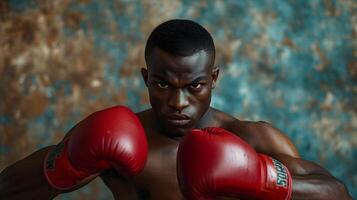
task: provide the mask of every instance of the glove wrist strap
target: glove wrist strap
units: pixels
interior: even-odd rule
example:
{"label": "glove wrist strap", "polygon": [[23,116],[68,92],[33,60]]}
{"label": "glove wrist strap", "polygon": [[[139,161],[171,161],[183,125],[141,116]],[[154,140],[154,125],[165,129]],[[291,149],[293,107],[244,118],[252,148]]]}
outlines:
{"label": "glove wrist strap", "polygon": [[264,199],[287,200],[291,200],[292,190],[292,178],[290,173],[286,166],[285,166],[279,161],[266,155],[260,154],[261,159],[263,163],[266,167],[263,167],[262,176],[262,183],[266,183],[262,190],[262,194],[260,196],[264,197]]}
{"label": "glove wrist strap", "polygon": [[67,149],[68,139],[66,139],[63,141],[54,147],[56,148],[50,150],[47,154],[44,160],[44,164],[43,168],[45,177],[48,183],[54,188],[60,190],[67,190],[72,188],[76,186],[79,182],[89,175],[76,169],[70,162]]}

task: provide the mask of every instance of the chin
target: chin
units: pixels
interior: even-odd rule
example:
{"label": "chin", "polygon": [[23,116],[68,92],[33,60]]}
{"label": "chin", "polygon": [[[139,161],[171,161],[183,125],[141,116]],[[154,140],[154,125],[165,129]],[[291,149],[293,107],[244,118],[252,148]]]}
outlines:
{"label": "chin", "polygon": [[192,128],[186,127],[177,127],[165,126],[165,131],[164,129],[165,134],[169,136],[170,137],[183,137],[188,131],[192,130]]}

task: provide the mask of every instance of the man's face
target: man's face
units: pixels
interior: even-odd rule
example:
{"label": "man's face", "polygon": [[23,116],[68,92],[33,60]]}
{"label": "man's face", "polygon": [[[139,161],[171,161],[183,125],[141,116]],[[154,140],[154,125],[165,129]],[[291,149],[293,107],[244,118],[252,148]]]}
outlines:
{"label": "man's face", "polygon": [[149,91],[150,102],[156,116],[158,124],[163,131],[170,136],[181,136],[190,129],[194,128],[209,107],[211,98],[211,91],[214,87],[218,74],[218,69],[213,67],[213,57],[203,50],[189,56],[182,57],[174,56],[156,47],[151,55],[147,64],[149,69],[142,69],[142,74]]}

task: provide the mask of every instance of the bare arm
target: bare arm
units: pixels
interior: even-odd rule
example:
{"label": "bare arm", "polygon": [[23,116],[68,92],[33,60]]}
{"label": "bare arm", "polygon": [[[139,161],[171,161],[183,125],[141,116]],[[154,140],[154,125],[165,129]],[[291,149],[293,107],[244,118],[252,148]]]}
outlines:
{"label": "bare arm", "polygon": [[320,166],[312,162],[293,157],[286,155],[281,154],[279,155],[275,155],[274,157],[282,162],[289,170],[292,175],[293,179],[293,199],[299,200],[308,199],[314,199],[333,200],[337,199],[344,200],[348,200],[352,199],[347,189],[344,184],[334,177],[326,170]]}
{"label": "bare arm", "polygon": [[20,160],[4,169],[0,174],[0,199],[12,200],[35,199],[52,199],[58,195],[62,193],[70,192],[78,189],[93,180],[97,176],[91,176],[86,178],[73,188],[69,190],[57,190],[53,188],[48,184],[43,171],[43,165],[45,157],[48,151],[53,149],[56,146],[50,146],[39,150],[33,153],[24,159]]}
{"label": "bare arm", "polygon": [[38,151],[8,167],[3,170],[0,175],[0,199],[14,200],[17,199],[51,199],[58,195],[60,192],[50,187],[47,183],[42,171],[44,158],[48,150],[54,146],[50,146],[52,147],[47,147]]}
{"label": "bare arm", "polygon": [[279,130],[264,122],[258,122],[257,127],[258,131],[262,132],[265,138],[264,137],[265,144],[260,146],[261,147],[260,151],[273,157],[282,162],[289,170],[293,178],[293,199],[301,200],[306,199],[317,199],[330,200],[338,199],[345,200],[352,199],[347,190],[344,184],[330,174],[327,170],[312,162],[301,159],[295,147],[288,137],[287,137]]}

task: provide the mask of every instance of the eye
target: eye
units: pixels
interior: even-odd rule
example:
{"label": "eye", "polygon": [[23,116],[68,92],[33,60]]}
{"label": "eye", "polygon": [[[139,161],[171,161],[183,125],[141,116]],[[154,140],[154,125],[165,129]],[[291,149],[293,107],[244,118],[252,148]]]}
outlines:
{"label": "eye", "polygon": [[202,86],[202,84],[200,83],[194,83],[190,85],[191,88],[196,89],[200,89]]}
{"label": "eye", "polygon": [[168,88],[168,84],[164,82],[158,82],[157,85],[158,87],[164,89]]}

